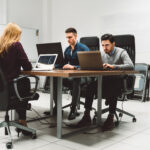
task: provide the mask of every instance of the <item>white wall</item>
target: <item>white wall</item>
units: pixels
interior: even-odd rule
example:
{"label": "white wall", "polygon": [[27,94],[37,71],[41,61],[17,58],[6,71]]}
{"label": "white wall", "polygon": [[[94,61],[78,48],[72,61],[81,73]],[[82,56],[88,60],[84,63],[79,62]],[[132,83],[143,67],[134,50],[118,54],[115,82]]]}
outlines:
{"label": "white wall", "polygon": [[63,43],[63,47],[64,49],[67,45],[65,37],[65,29],[69,27],[74,27],[77,29],[78,33],[78,37],[85,36],[95,35],[99,35],[99,16],[100,12],[99,7],[100,0],[74,0],[62,0],[64,1],[58,0],[52,0],[52,21],[51,19],[52,27],[52,40],[55,41],[62,41]]}
{"label": "white wall", "polygon": [[[149,8],[150,2],[149,0],[142,0],[144,1],[138,0],[131,0],[121,1],[117,0],[113,1],[114,0],[109,1],[109,8],[108,7],[104,7],[105,5],[105,1],[103,0],[101,3],[103,7],[100,9],[104,12],[102,16],[100,16],[101,26],[101,34],[105,33],[120,34],[132,34],[135,36],[136,44],[136,62],[142,62],[149,63],[150,65],[150,55],[149,51],[150,51],[149,45],[150,25],[150,12]],[[112,9],[110,9],[111,6],[113,6]]]}
{"label": "white wall", "polygon": [[50,0],[42,0],[42,5],[43,3],[42,8],[42,36],[43,34],[42,39],[41,41],[47,43],[52,41],[52,1]]}
{"label": "white wall", "polygon": [[40,37],[40,41],[42,37],[42,0],[7,0],[8,2],[7,6],[8,14],[8,22],[15,22],[20,25],[24,27],[35,28],[35,29],[39,29]]}
{"label": "white wall", "polygon": [[7,0],[0,0],[0,24],[6,24],[7,22]]}
{"label": "white wall", "polygon": [[100,37],[103,33],[122,34],[134,34],[136,42],[136,62],[145,62],[150,64],[149,44],[150,26],[150,10],[149,8],[150,4],[150,0],[142,0],[144,1],[138,0],[108,0],[110,1],[102,0],[75,0],[77,1],[71,0],[52,0],[52,20],[48,21],[52,23],[52,41],[62,41],[64,49],[67,44],[65,39],[65,35],[64,33],[65,29],[71,26],[77,28],[79,37],[84,36],[96,35]]}

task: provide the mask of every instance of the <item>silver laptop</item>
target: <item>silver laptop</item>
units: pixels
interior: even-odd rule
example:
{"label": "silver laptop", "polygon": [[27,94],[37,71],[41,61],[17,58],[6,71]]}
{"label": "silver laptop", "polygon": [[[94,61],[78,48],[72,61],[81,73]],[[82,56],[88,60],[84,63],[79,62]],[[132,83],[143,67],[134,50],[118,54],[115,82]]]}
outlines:
{"label": "silver laptop", "polygon": [[44,70],[46,71],[47,70],[53,70],[55,64],[58,54],[40,54],[38,58],[37,62],[35,66],[35,68],[31,69],[36,71],[40,70],[38,71],[42,70],[40,71]]}
{"label": "silver laptop", "polygon": [[103,65],[102,59],[100,51],[81,51],[77,53],[80,67],[81,70],[104,70]]}

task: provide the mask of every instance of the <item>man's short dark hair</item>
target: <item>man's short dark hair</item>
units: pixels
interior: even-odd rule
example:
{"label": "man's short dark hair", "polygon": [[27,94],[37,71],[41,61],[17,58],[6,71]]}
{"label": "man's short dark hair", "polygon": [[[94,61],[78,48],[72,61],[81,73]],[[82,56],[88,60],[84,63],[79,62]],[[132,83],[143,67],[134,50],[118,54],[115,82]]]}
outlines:
{"label": "man's short dark hair", "polygon": [[66,29],[65,32],[66,33],[72,33],[77,34],[77,30],[76,29],[71,27],[71,28]]}
{"label": "man's short dark hair", "polygon": [[109,40],[111,43],[115,42],[114,36],[111,34],[105,34],[101,36],[101,41],[105,40]]}

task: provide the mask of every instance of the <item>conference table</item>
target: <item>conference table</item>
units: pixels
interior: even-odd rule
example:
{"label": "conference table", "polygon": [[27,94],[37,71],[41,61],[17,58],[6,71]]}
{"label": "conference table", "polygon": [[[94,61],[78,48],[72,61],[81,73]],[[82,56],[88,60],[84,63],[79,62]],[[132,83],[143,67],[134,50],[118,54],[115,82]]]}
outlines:
{"label": "conference table", "polygon": [[98,96],[97,111],[97,125],[100,125],[101,123],[101,117],[102,103],[101,105],[102,97],[102,76],[108,76],[121,75],[125,75],[134,74],[138,73],[138,71],[124,70],[104,71],[80,70],[54,70],[50,71],[22,71],[22,74],[27,75],[43,76],[50,77],[50,111],[52,116],[53,110],[53,79],[54,77],[57,78],[57,136],[59,139],[62,138],[62,79],[65,78],[73,78],[90,77],[97,77],[98,79],[98,92],[97,98]]}

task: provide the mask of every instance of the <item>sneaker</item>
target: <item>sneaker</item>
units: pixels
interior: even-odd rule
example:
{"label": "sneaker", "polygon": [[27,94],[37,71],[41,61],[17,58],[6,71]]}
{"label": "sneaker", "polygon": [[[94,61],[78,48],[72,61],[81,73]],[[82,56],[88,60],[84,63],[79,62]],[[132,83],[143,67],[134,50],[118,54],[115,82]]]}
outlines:
{"label": "sneaker", "polygon": [[102,127],[102,131],[107,131],[111,130],[115,127],[114,120],[114,115],[113,114],[109,114]]}

